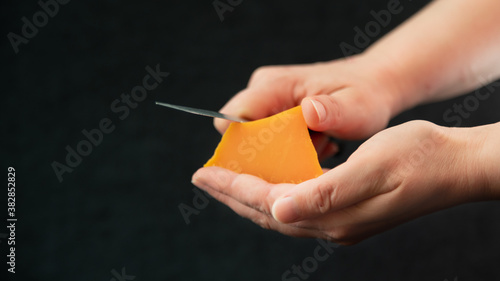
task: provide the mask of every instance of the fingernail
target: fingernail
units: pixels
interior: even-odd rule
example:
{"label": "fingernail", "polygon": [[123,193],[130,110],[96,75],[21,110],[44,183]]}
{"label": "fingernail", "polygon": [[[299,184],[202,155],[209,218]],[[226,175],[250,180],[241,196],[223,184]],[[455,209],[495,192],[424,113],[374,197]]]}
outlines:
{"label": "fingernail", "polygon": [[199,179],[193,176],[192,180],[191,178],[191,183],[196,186],[199,186],[200,184]]}
{"label": "fingernail", "polygon": [[315,101],[312,99],[310,99],[310,101],[315,110],[318,117],[318,122],[323,122],[326,118],[326,110],[323,104],[317,101]]}
{"label": "fingernail", "polygon": [[200,176],[196,175],[198,174],[196,173],[192,176],[191,183],[199,188],[204,189],[204,187],[207,187],[206,183],[202,180]]}
{"label": "fingernail", "polygon": [[275,202],[272,208],[272,214],[275,219],[280,222],[285,223],[290,223],[295,221],[300,218],[299,217],[298,211],[298,207],[293,197],[285,197],[287,198],[280,199]]}

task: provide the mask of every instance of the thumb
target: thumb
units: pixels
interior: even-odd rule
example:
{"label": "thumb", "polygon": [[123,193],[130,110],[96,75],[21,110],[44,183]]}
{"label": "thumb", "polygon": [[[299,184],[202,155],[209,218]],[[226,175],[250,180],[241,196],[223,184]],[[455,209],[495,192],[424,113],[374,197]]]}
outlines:
{"label": "thumb", "polygon": [[325,132],[335,137],[346,139],[360,139],[368,137],[372,135],[385,127],[389,118],[382,108],[376,108],[376,105],[371,104],[361,95],[346,89],[334,93],[330,95],[321,95],[304,98],[301,103],[304,117],[309,128],[314,131]]}
{"label": "thumb", "polygon": [[374,171],[368,168],[364,171],[358,167],[350,165],[346,162],[317,178],[302,183],[297,185],[290,191],[279,198],[273,203],[272,210],[272,214],[275,219],[283,223],[290,223],[313,218],[338,210],[345,208],[378,195],[390,191],[382,187],[374,186],[373,181],[367,180]]}
{"label": "thumb", "polygon": [[[244,89],[237,94],[226,103],[220,110],[221,113],[229,114],[250,120],[255,120],[270,116],[297,105],[291,98],[289,98],[291,90],[286,86],[285,86],[276,83],[271,85],[267,84]],[[230,122],[226,120],[218,118],[214,118],[214,125],[215,127],[222,135],[229,126]]]}

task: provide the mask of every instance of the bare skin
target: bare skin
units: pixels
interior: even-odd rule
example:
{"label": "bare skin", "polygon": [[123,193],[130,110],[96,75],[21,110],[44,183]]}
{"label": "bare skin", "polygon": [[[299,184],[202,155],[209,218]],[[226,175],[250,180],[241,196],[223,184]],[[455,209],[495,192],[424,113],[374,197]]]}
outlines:
{"label": "bare skin", "polygon": [[[377,42],[362,54],[350,58],[307,65],[262,67],[254,72],[247,87],[228,102],[220,111],[251,119],[259,119],[300,104],[307,124],[310,129],[343,139],[362,139],[370,137],[346,162],[326,172],[320,177],[298,184],[271,184],[251,175],[239,174],[217,167],[202,168],[193,175],[193,183],[207,192],[242,216],[250,219],[261,226],[294,236],[318,237],[344,244],[352,244],[411,219],[431,212],[472,201],[500,199],[500,153],[497,146],[500,135],[500,123],[471,128],[448,128],[422,121],[414,121],[384,130],[391,118],[400,112],[419,104],[448,98],[462,94],[500,77],[500,22],[496,19],[500,11],[500,0],[440,0],[433,3],[402,25]],[[326,137],[315,136],[314,141],[319,157],[324,158],[336,152],[336,146],[325,141]],[[222,134],[229,124],[224,120],[214,120],[215,126]]]}

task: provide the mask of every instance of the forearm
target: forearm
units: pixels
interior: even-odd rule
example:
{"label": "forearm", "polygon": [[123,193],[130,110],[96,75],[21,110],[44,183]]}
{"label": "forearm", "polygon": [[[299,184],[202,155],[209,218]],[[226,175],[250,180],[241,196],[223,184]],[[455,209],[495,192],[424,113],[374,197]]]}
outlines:
{"label": "forearm", "polygon": [[393,99],[393,115],[421,103],[435,101],[459,95],[492,81],[500,76],[500,21],[497,17],[500,13],[500,1],[496,0],[440,0],[432,3],[416,15],[370,47],[363,55],[380,61],[389,71],[397,84]]}

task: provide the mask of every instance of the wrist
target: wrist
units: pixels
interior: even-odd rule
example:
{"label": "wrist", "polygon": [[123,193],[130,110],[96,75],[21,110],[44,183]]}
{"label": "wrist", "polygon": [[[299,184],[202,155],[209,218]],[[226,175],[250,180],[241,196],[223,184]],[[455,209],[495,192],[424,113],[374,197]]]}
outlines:
{"label": "wrist", "polygon": [[370,76],[374,78],[380,90],[377,94],[377,98],[382,99],[384,104],[386,105],[390,113],[390,118],[392,118],[405,110],[415,106],[417,102],[413,102],[412,99],[408,99],[413,95],[408,92],[413,88],[405,81],[403,73],[398,64],[391,60],[390,57],[384,55],[378,52],[371,52],[369,48],[367,51],[359,55],[361,63],[365,67],[370,67]]}
{"label": "wrist", "polygon": [[500,135],[500,123],[497,124],[467,128],[446,128],[450,133],[450,141],[449,146],[456,154],[452,158],[454,163],[449,163],[455,168],[453,169],[459,172],[456,183],[462,191],[464,201],[482,201],[496,199],[500,199],[500,154],[497,146]]}
{"label": "wrist", "polygon": [[471,138],[477,139],[479,143],[478,152],[474,153],[481,168],[483,175],[486,194],[486,200],[500,200],[500,152],[498,149],[498,141],[500,138],[500,122],[497,123],[478,127],[476,127],[471,129]]}

